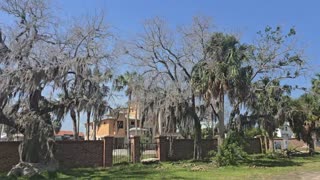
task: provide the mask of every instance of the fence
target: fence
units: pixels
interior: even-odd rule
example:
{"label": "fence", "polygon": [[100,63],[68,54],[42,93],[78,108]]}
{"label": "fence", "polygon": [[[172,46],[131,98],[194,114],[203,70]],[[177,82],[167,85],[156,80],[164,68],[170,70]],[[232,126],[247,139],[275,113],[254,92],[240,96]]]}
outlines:
{"label": "fence", "polygon": [[[189,139],[174,139],[161,136],[156,139],[156,143],[150,143],[140,142],[140,137],[136,136],[136,137],[131,138],[129,143],[115,140],[113,137],[106,137],[101,141],[56,141],[56,147],[55,156],[59,163],[61,168],[93,167],[109,167],[114,164],[126,162],[129,163],[135,163],[139,162],[143,159],[150,158],[159,158],[160,161],[174,160],[191,159],[193,156],[193,140]],[[13,166],[19,162],[18,147],[20,142],[0,142],[0,172],[6,171],[10,170]],[[202,151],[203,157],[207,156],[208,152],[212,150],[217,150],[217,139],[210,139],[208,140],[202,140]],[[244,149],[249,153],[261,153],[261,145],[259,139],[248,139],[248,146]]]}
{"label": "fence", "polygon": [[156,158],[158,157],[157,152],[158,146],[157,148],[157,143],[140,143],[140,148],[141,160],[143,159],[152,158]]}
{"label": "fence", "polygon": [[126,142],[122,141],[120,142],[118,141],[114,141],[113,146],[113,164],[124,163],[132,162],[131,155],[131,142]]}
{"label": "fence", "polygon": [[[54,153],[56,158],[59,162],[60,168],[64,169],[68,168],[89,167],[105,167],[112,166],[112,145],[113,137],[107,137],[101,141],[57,141],[56,144]],[[15,165],[19,162],[19,154],[18,149],[20,142],[14,141],[16,142],[0,142],[0,172],[8,171]]]}

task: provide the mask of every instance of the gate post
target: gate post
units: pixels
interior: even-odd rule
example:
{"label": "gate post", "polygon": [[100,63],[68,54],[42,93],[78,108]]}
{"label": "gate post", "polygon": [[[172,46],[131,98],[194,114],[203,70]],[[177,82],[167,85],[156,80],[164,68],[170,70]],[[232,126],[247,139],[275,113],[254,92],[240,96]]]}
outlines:
{"label": "gate post", "polygon": [[158,147],[157,151],[157,155],[159,159],[159,161],[166,161],[167,159],[167,153],[168,155],[167,151],[168,149],[167,145],[166,136],[158,136],[157,138],[156,136],[157,143],[157,147]]}
{"label": "gate post", "polygon": [[113,142],[114,138],[110,136],[106,136],[105,138],[104,136],[103,145],[103,167],[111,167],[113,163]]}
{"label": "gate post", "polygon": [[130,138],[131,146],[131,152],[132,162],[135,163],[139,163],[140,161],[140,136],[135,136]]}

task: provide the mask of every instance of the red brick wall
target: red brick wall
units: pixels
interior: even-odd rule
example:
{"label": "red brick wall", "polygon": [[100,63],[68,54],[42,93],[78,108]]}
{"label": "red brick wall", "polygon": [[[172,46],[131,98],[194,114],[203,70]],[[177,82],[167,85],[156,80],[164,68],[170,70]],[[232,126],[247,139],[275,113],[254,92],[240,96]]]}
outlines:
{"label": "red brick wall", "polygon": [[[166,151],[168,155],[166,158],[169,160],[176,160],[191,159],[193,158],[194,146],[194,141],[191,139],[177,139],[172,141],[172,155],[169,154],[170,144],[169,140],[166,141]],[[217,144],[217,139],[203,139],[202,142],[202,153],[203,157],[204,157],[208,156],[208,152],[212,150],[217,151],[218,143]],[[258,139],[248,139],[244,149],[247,153],[252,154],[257,153],[261,153],[261,149],[260,140]]]}
{"label": "red brick wall", "polygon": [[6,172],[8,171],[15,165],[19,162],[18,145],[19,147],[20,142],[0,142],[0,172]]}
{"label": "red brick wall", "polygon": [[[55,157],[59,162],[60,168],[66,168],[87,167],[92,167],[103,166],[103,148],[104,144],[103,141],[57,141],[55,149]],[[15,165],[19,162],[18,147],[21,142],[0,142],[0,172],[5,172],[11,169]]]}
{"label": "red brick wall", "polygon": [[65,168],[86,167],[92,167],[103,166],[103,141],[57,141],[56,144],[55,158],[59,161],[59,164],[60,168]]}
{"label": "red brick wall", "polygon": [[[168,139],[167,142],[167,146],[166,144],[168,155],[167,159],[172,160],[192,159],[193,158],[194,148],[194,140],[190,139],[177,139],[172,141],[172,154],[170,157],[169,153],[170,143]],[[217,139],[205,139],[203,140],[202,141],[202,153],[203,157],[206,157],[207,156],[209,151],[214,150],[216,151],[217,149]]]}

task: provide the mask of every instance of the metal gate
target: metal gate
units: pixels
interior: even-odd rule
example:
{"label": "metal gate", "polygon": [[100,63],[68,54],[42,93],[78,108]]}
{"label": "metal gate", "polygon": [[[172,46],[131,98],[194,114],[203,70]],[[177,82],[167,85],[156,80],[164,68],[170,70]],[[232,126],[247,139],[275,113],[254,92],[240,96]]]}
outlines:
{"label": "metal gate", "polygon": [[140,159],[143,160],[141,159],[154,158],[158,158],[158,154],[157,152],[158,146],[157,148],[157,143],[140,143]]}
{"label": "metal gate", "polygon": [[119,141],[115,140],[113,144],[113,164],[125,163],[129,163],[132,162],[131,153],[131,143],[129,142]]}

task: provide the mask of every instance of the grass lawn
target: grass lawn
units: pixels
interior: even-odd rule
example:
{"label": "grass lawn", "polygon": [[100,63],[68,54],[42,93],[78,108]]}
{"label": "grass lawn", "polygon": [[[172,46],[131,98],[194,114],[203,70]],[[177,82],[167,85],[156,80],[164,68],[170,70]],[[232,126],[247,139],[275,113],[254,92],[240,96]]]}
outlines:
{"label": "grass lawn", "polygon": [[[169,162],[152,165],[133,164],[119,165],[107,169],[99,168],[86,168],[67,170],[62,170],[55,173],[47,173],[40,177],[35,177],[31,179],[291,179],[297,179],[297,174],[302,173],[306,174],[315,172],[320,174],[320,155],[316,155],[313,157],[295,157],[290,159],[284,158],[277,159],[255,156],[251,156],[252,160],[240,166],[216,167],[214,163],[184,161],[178,162]],[[0,179],[7,178],[3,175],[0,175]]]}

